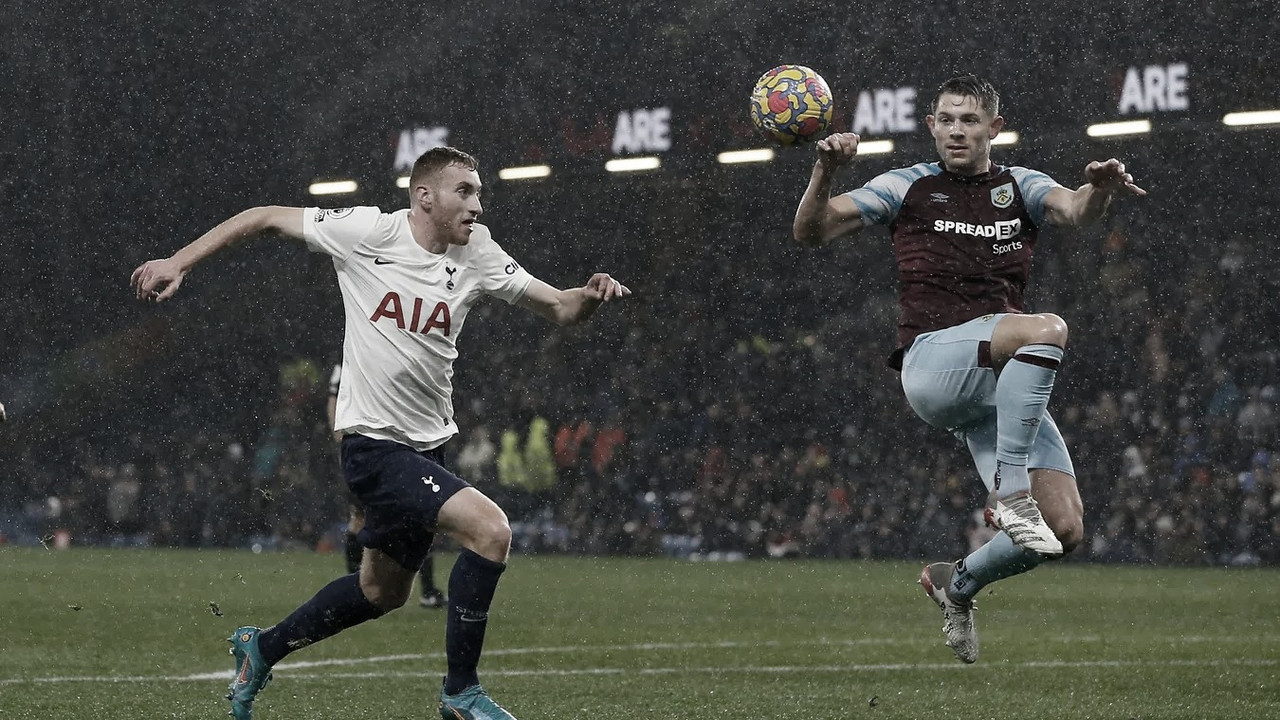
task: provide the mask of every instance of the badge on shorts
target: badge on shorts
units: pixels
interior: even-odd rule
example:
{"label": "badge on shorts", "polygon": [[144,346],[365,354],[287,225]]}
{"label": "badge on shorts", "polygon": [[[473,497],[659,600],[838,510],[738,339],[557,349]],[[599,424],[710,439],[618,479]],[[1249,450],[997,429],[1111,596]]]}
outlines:
{"label": "badge on shorts", "polygon": [[1013,187],[1012,183],[1007,183],[992,189],[990,193],[992,203],[995,207],[1000,209],[1007,208],[1012,204],[1014,197]]}

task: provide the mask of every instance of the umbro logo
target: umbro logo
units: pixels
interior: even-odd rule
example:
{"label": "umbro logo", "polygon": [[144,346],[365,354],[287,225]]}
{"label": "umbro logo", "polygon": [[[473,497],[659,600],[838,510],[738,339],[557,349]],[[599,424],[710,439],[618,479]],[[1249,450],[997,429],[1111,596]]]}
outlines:
{"label": "umbro logo", "polygon": [[374,265],[382,265],[391,264],[395,261],[383,259],[382,257],[374,257]]}
{"label": "umbro logo", "polygon": [[936,192],[930,194],[931,202],[940,203],[944,203],[949,201],[949,196],[944,193]]}

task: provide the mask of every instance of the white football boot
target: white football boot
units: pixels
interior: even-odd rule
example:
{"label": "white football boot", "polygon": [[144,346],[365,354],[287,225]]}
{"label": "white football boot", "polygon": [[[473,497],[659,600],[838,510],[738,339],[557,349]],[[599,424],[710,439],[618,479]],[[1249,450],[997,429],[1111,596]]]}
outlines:
{"label": "white football boot", "polygon": [[978,660],[979,644],[973,614],[976,604],[971,600],[960,601],[952,598],[948,591],[956,563],[938,562],[926,566],[921,575],[919,582],[928,596],[940,607],[944,616],[943,631],[947,638],[946,645],[952,648],[957,658],[966,663],[974,663]]}

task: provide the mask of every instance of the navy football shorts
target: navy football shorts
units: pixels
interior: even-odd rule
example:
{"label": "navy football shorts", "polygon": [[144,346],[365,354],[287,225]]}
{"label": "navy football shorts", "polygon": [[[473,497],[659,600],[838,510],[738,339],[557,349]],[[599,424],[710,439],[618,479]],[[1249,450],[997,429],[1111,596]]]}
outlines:
{"label": "navy football shorts", "polygon": [[396,442],[352,434],[344,437],[341,447],[343,474],[349,489],[365,510],[365,525],[356,538],[362,546],[380,550],[406,569],[418,570],[430,550],[440,509],[449,498],[470,485],[442,466],[443,448],[420,451]]}

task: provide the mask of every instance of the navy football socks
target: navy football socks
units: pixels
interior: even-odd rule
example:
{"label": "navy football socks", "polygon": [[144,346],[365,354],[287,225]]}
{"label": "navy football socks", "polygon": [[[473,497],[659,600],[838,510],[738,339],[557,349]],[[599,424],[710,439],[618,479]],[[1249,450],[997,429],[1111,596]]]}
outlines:
{"label": "navy football socks", "polygon": [[359,571],[363,553],[363,549],[359,542],[355,533],[345,533],[344,550],[346,563],[346,567],[348,574],[355,573]]}
{"label": "navy football socks", "polygon": [[358,573],[340,577],[323,588],[313,597],[276,625],[263,631],[258,637],[259,649],[265,662],[272,666],[290,653],[333,635],[345,629],[386,614],[366,598],[360,587]]}
{"label": "navy football socks", "polygon": [[460,552],[451,572],[448,587],[448,610],[446,630],[446,651],[448,670],[444,685],[445,694],[453,695],[479,682],[477,671],[487,625],[488,612],[500,577],[506,566],[504,563],[495,562],[465,548]]}
{"label": "navy football socks", "polygon": [[429,553],[420,566],[419,573],[421,584],[421,592],[425,595],[431,590],[435,589],[433,558]]}

